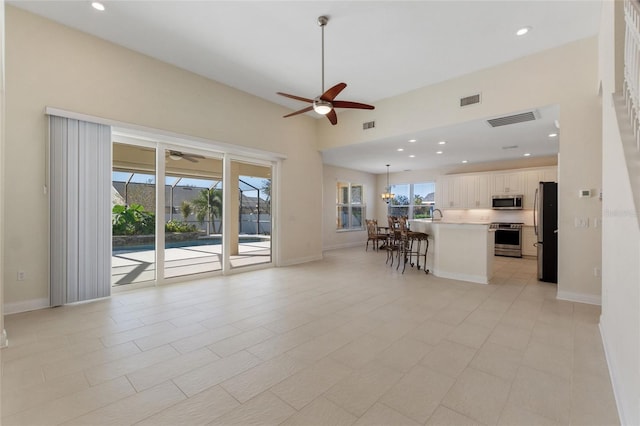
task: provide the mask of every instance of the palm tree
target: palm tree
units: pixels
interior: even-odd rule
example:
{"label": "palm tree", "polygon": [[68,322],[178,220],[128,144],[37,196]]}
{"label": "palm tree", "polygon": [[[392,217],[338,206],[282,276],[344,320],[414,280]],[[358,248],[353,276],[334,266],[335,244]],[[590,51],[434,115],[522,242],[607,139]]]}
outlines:
{"label": "palm tree", "polygon": [[[271,179],[267,179],[269,180],[263,180],[262,185],[263,185],[261,189],[266,196],[266,199],[264,200],[263,211],[268,214],[270,214],[271,190]],[[259,203],[259,208],[260,206],[260,200],[261,202],[260,198],[258,201]]]}
{"label": "palm tree", "polygon": [[222,212],[222,190],[218,189],[202,189],[200,192],[198,197],[191,201],[196,217],[200,224],[203,224],[207,220],[207,233],[210,233],[210,229],[212,228],[214,233],[219,233],[221,230],[215,228],[215,219],[221,216]]}
{"label": "palm tree", "polygon": [[188,202],[186,201],[182,201],[180,208],[181,213],[185,222],[187,222],[188,218],[188,217],[193,211],[192,205]]}

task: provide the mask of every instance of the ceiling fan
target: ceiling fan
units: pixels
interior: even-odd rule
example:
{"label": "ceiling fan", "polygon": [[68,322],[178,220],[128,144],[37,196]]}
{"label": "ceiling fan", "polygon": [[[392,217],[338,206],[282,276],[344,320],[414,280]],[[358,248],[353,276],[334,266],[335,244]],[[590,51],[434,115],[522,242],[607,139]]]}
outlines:
{"label": "ceiling fan", "polygon": [[204,159],[205,157],[201,155],[195,154],[184,153],[179,151],[171,150],[170,149],[167,153],[167,157],[172,160],[178,161],[179,160],[184,159],[191,162],[196,163],[197,163],[199,159]]}
{"label": "ceiling fan", "polygon": [[285,93],[277,92],[281,96],[313,104],[312,105],[284,116],[285,118],[304,113],[313,110],[317,113],[326,116],[333,126],[337,124],[337,116],[334,108],[366,109],[373,110],[374,106],[356,102],[335,100],[336,96],[348,85],[345,83],[339,83],[325,91],[324,88],[324,28],[328,21],[328,17],[321,16],[316,20],[322,31],[322,94],[314,99],[311,99]]}

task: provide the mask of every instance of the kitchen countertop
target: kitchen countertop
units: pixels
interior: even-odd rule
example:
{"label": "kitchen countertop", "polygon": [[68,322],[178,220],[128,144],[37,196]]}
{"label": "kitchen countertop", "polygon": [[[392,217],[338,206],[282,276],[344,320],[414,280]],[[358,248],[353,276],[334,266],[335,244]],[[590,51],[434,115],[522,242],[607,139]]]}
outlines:
{"label": "kitchen countertop", "polygon": [[466,225],[490,225],[491,222],[481,221],[458,221],[442,220],[420,219],[413,219],[408,222],[417,222],[431,224],[445,224]]}

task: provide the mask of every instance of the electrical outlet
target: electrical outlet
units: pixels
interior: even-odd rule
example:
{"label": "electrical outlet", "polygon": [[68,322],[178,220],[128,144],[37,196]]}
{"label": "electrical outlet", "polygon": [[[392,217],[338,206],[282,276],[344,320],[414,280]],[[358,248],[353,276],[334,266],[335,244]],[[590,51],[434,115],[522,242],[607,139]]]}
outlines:
{"label": "electrical outlet", "polygon": [[20,281],[24,281],[26,277],[26,275],[25,271],[19,270],[17,273],[17,280]]}

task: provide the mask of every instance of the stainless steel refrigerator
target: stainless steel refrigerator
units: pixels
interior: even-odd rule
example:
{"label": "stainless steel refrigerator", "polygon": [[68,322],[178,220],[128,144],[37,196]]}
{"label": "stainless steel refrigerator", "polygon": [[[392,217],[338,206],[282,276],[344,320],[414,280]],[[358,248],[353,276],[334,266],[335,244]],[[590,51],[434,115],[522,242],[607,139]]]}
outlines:
{"label": "stainless steel refrigerator", "polygon": [[534,228],[537,239],[537,248],[538,280],[548,282],[557,283],[557,274],[558,242],[557,235],[558,229],[557,222],[558,224],[557,182],[540,182],[535,194],[534,207]]}

